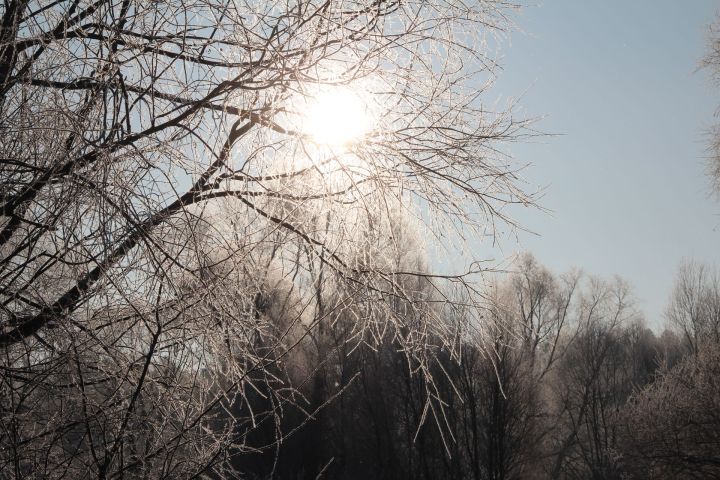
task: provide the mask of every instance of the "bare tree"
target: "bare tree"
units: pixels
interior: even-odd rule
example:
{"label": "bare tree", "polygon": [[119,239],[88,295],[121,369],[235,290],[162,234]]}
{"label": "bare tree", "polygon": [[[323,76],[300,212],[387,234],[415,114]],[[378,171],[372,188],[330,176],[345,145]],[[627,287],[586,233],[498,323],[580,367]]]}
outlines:
{"label": "bare tree", "polygon": [[[719,413],[718,364],[720,337],[720,284],[717,271],[714,267],[687,260],[680,266],[667,311],[667,316],[670,326],[680,337],[664,334],[665,356],[670,357],[653,383],[638,391],[621,412],[625,428],[623,434],[624,451],[629,464],[633,464],[640,478],[703,478],[716,477],[720,472],[720,459],[717,454],[720,443],[718,436]],[[678,359],[684,352],[686,357]]]}
{"label": "bare tree", "polygon": [[511,293],[505,297],[506,309],[517,319],[514,333],[520,340],[524,351],[531,359],[535,375],[542,379],[562,355],[564,347],[568,345],[567,339],[563,339],[562,335],[573,337],[571,330],[577,330],[578,325],[571,325],[569,316],[573,311],[576,294],[581,275],[580,271],[572,271],[556,277],[546,268],[539,264],[531,254],[526,253],[519,258],[516,272],[511,279]]}
{"label": "bare tree", "polygon": [[509,276],[495,276],[496,284],[487,290],[488,307],[482,310],[482,322],[474,333],[464,340],[461,364],[453,370],[453,379],[459,402],[453,409],[456,413],[452,433],[457,440],[457,450],[452,457],[463,473],[462,478],[486,479],[525,478],[541,478],[550,435],[555,427],[555,418],[549,418],[548,383],[574,335],[572,330],[578,328],[572,321],[576,307],[579,277],[577,272],[556,276],[536,261],[531,254],[522,254],[516,261]]}
{"label": "bare tree", "polygon": [[636,318],[629,287],[617,277],[612,283],[591,277],[583,290],[573,316],[578,328],[575,334],[567,339],[569,343],[561,363],[554,373],[555,406],[553,414],[557,420],[552,447],[552,463],[549,474],[552,478],[620,478],[619,466],[616,459],[617,427],[614,414],[631,393],[632,382],[628,377],[629,371],[622,342],[622,326]]}
{"label": "bare tree", "polygon": [[[402,249],[391,227],[397,213],[415,219],[424,236],[442,238],[453,229],[491,235],[496,221],[508,221],[506,205],[533,201],[516,186],[515,165],[498,152],[499,143],[523,136],[527,125],[481,101],[496,69],[486,46],[503,34],[511,6],[503,2],[300,1],[296,2],[173,0],[168,2],[64,0],[49,3],[32,0],[9,0],[1,6],[0,49],[0,346],[2,350],[2,469],[19,478],[145,476],[175,478],[204,474],[226,476],[239,468],[238,457],[276,450],[286,434],[279,434],[283,410],[305,405],[297,386],[308,378],[298,346],[339,311],[355,312],[346,339],[370,343],[391,334],[419,374],[429,375],[428,337],[450,348],[459,333],[432,305],[449,301],[441,284],[448,281],[467,287],[465,276],[440,276],[388,261]],[[354,119],[339,120],[327,106],[334,102],[356,112]],[[328,305],[317,290],[327,282],[338,293]]]}
{"label": "bare tree", "polygon": [[626,427],[624,432],[625,454],[628,461],[638,473],[637,478],[668,478],[689,479],[714,478],[720,475],[720,437],[718,433],[720,426],[720,385],[718,381],[720,361],[720,351],[717,344],[705,348],[696,355],[689,355],[678,365],[671,369],[665,370],[655,382],[637,393],[623,410]]}
{"label": "bare tree", "polygon": [[715,268],[692,261],[685,261],[679,268],[675,284],[667,310],[666,316],[670,325],[681,334],[691,351],[696,352],[708,343],[715,345],[720,342],[720,275]]}
{"label": "bare tree", "polygon": [[472,344],[466,346],[459,376],[458,387],[463,405],[463,417],[457,428],[467,458],[469,474],[467,478],[484,479],[531,478],[533,474],[534,460],[540,455],[543,427],[540,421],[544,407],[531,353],[526,349],[525,338],[518,335],[527,325],[506,303],[509,290],[499,290],[494,293],[492,307],[486,312],[480,334],[479,347]]}

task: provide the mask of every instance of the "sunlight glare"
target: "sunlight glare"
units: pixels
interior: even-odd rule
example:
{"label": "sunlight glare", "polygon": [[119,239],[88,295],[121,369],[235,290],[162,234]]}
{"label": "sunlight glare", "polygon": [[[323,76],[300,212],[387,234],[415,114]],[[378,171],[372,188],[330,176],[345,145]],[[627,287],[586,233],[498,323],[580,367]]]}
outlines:
{"label": "sunlight glare", "polygon": [[316,143],[331,146],[342,147],[357,142],[371,130],[371,120],[365,104],[357,93],[345,88],[335,88],[318,94],[310,104],[303,129]]}

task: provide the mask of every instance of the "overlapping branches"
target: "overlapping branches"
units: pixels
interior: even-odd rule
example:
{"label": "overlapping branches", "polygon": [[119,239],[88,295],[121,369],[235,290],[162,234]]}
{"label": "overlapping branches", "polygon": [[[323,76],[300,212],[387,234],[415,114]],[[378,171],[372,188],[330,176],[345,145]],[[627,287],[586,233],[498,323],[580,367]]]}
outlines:
{"label": "overlapping branches", "polygon": [[[475,293],[464,275],[446,276],[431,273],[411,232],[421,230],[440,237],[449,227],[482,235],[493,231],[495,221],[510,221],[504,206],[532,201],[519,186],[516,166],[499,152],[499,144],[531,133],[526,122],[484,104],[482,94],[495,72],[485,37],[502,34],[510,5],[499,2],[310,1],[290,2],[187,0],[160,2],[140,0],[11,0],[1,9],[0,53],[0,347],[4,350],[2,411],[8,412],[9,454],[4,459],[18,475],[89,470],[104,478],[144,471],[175,478],[221,468],[232,471],[234,455],[276,447],[281,438],[254,439],[265,426],[279,424],[282,410],[304,404],[299,387],[310,375],[299,348],[342,322],[346,341],[377,343],[390,336],[418,373],[430,372],[428,352],[457,341],[457,326],[447,320],[453,301],[446,283],[465,289],[466,299]],[[319,144],[302,128],[308,99],[339,86],[360,92],[375,113],[373,129],[341,150]]]}

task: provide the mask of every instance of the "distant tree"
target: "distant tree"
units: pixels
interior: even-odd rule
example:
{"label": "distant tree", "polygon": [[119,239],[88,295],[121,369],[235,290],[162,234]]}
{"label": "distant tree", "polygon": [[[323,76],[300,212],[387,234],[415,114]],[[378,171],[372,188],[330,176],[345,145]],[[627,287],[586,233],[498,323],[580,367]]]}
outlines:
{"label": "distant tree", "polygon": [[[715,381],[720,340],[718,329],[720,314],[720,291],[717,273],[712,267],[687,260],[680,266],[667,311],[669,327],[658,339],[648,335],[638,336],[642,331],[636,328],[626,329],[633,343],[629,351],[636,358],[631,364],[640,368],[634,375],[634,393],[615,417],[618,459],[624,473],[634,478],[708,478],[718,476],[718,463],[715,453],[718,447],[717,437],[718,395]],[[650,359],[650,350],[655,350],[654,361]]]}
{"label": "distant tree", "polygon": [[720,475],[720,435],[720,387],[718,382],[720,359],[720,280],[714,267],[687,260],[680,266],[667,311],[668,322],[676,334],[667,331],[661,338],[664,367],[654,381],[638,391],[623,409],[623,452],[629,470],[638,478],[714,478]]}
{"label": "distant tree", "polygon": [[456,413],[451,419],[451,433],[457,444],[456,450],[452,451],[452,460],[460,465],[463,478],[486,479],[541,478],[555,419],[549,418],[548,383],[556,366],[566,352],[568,339],[572,334],[579,272],[556,277],[529,254],[518,256],[509,275],[495,278],[496,283],[485,292],[490,304],[482,311],[482,320],[463,343],[460,366],[450,370],[454,389],[457,393],[457,404],[452,410]]}
{"label": "distant tree", "polygon": [[720,341],[720,273],[717,268],[692,261],[686,261],[680,265],[666,315],[669,323],[681,336],[691,351],[696,352],[702,348],[704,344],[717,345]]}
{"label": "distant tree", "polygon": [[664,366],[673,365],[678,359],[679,354],[678,350],[673,350],[672,337],[666,338],[667,343],[663,344],[662,337],[658,339],[652,330],[648,328],[642,318],[637,318],[623,328],[621,340],[626,351],[628,380],[633,389],[640,388],[653,380],[657,371]]}
{"label": "distant tree", "polygon": [[543,439],[541,418],[544,406],[541,400],[539,384],[533,370],[533,361],[517,332],[522,329],[520,318],[513,315],[501,299],[496,297],[493,305],[485,315],[478,346],[468,345],[465,350],[457,386],[463,407],[462,423],[458,424],[458,432],[468,460],[469,472],[468,478],[481,479],[527,478],[532,475],[533,462],[542,451],[537,447]]}
{"label": "distant tree", "polygon": [[580,271],[573,271],[556,277],[529,253],[524,253],[517,261],[508,285],[504,287],[507,291],[504,295],[504,309],[515,318],[511,327],[514,336],[520,340],[521,348],[531,361],[534,375],[543,378],[562,355],[567,343],[562,341],[568,327],[573,327],[570,323],[581,275]]}
{"label": "distant tree", "polygon": [[720,350],[716,344],[704,348],[696,355],[690,355],[675,367],[665,370],[657,380],[636,394],[623,411],[625,426],[623,432],[624,454],[626,462],[636,478],[659,479],[663,478],[694,479],[718,478],[720,474]]}
{"label": "distant tree", "polygon": [[616,413],[631,393],[633,386],[628,351],[624,343],[623,326],[634,321],[636,314],[629,288],[620,278],[609,283],[592,277],[581,293],[578,305],[574,311],[574,321],[577,328],[573,336],[567,339],[567,350],[554,374],[552,385],[555,405],[553,415],[557,422],[553,434],[551,461],[548,472],[549,478],[582,478],[603,479],[620,478],[622,473],[616,457],[617,453],[618,424],[616,420]]}
{"label": "distant tree", "polygon": [[546,378],[565,353],[567,337],[572,330],[571,320],[575,307],[575,296],[578,292],[579,271],[556,277],[530,254],[526,253],[518,257],[508,278],[498,280],[498,286],[489,292],[491,303],[478,332],[478,351],[468,347],[469,361],[462,364],[461,396],[470,407],[470,421],[465,420],[463,428],[472,435],[466,442],[474,447],[469,453],[474,479],[530,478],[537,474],[543,457],[547,455],[546,446],[549,431]]}
{"label": "distant tree", "polygon": [[[332,356],[332,321],[346,315],[341,343],[375,346],[389,339],[424,392],[423,405],[428,405],[437,348],[450,349],[463,334],[436,305],[452,305],[451,286],[477,299],[465,275],[445,276],[391,261],[404,249],[391,228],[396,218],[414,218],[423,237],[447,239],[454,227],[462,234],[493,235],[495,222],[508,221],[506,205],[533,202],[517,185],[516,166],[499,152],[500,144],[523,136],[527,123],[483,103],[483,91],[494,79],[495,64],[486,47],[504,33],[512,6],[504,2],[304,1],[292,2],[189,0],[154,2],[135,0],[9,0],[0,7],[0,366],[0,470],[14,478],[148,477],[242,476],[246,457],[262,463],[318,413],[312,408],[331,400],[324,377],[306,368],[324,369],[322,356]],[[317,399],[308,401],[301,386],[317,381]],[[316,478],[322,462],[313,461],[301,475]],[[336,106],[356,113],[352,120],[334,118]],[[289,424],[283,413],[294,410],[302,420]],[[315,359],[303,346],[318,340]]]}
{"label": "distant tree", "polygon": [[672,329],[666,328],[662,333],[658,339],[658,363],[667,369],[671,368],[681,360],[687,352],[686,346],[683,345],[683,341],[681,337],[679,337],[676,331]]}

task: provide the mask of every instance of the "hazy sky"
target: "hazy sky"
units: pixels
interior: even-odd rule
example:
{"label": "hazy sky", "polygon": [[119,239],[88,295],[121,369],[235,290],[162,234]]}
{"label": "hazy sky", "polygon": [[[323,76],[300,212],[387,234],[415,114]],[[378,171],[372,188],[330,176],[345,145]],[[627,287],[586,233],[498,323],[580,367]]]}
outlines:
{"label": "hazy sky", "polygon": [[542,6],[526,8],[516,21],[524,33],[515,32],[504,48],[504,70],[493,92],[500,96],[523,96],[521,102],[525,116],[547,115],[537,126],[544,131],[562,135],[510,148],[513,155],[534,165],[523,175],[531,185],[548,186],[541,204],[552,210],[552,214],[515,210],[515,217],[540,236],[520,235],[520,245],[511,240],[503,241],[503,254],[523,249],[531,250],[539,260],[558,273],[576,265],[601,276],[619,275],[630,281],[650,326],[661,328],[665,321],[663,315],[678,264],[684,257],[720,263],[720,202],[711,197],[705,167],[704,131],[712,124],[716,108],[720,105],[720,89],[712,88],[707,72],[695,70],[706,49],[708,27],[720,5],[717,1],[608,1],[546,0]]}

